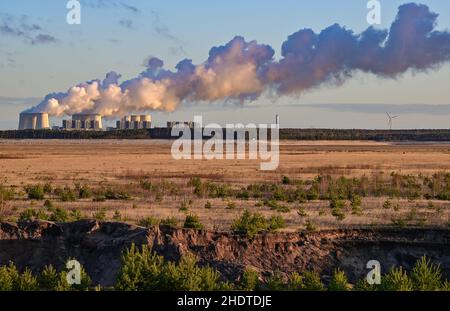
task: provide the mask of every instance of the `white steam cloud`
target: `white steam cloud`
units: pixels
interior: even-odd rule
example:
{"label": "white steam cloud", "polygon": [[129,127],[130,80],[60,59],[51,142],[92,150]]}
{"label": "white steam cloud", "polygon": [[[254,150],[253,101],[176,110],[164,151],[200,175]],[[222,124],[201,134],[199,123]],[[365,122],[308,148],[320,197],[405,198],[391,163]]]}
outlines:
{"label": "white steam cloud", "polygon": [[426,5],[411,3],[399,6],[398,15],[389,30],[379,30],[370,27],[359,35],[337,24],[331,26],[318,33],[308,29],[301,30],[289,36],[282,46],[282,57],[279,61],[274,60],[274,50],[269,46],[250,41],[238,36],[223,46],[211,48],[209,58],[202,64],[194,65],[191,60],[182,60],[176,67],[176,72],[163,69],[163,61],[157,58],[148,59],[146,70],[136,78],[120,83],[121,76],[114,72],[108,73],[105,79],[86,82],[73,87],[65,93],[55,93],[47,95],[42,102],[29,110],[37,112],[46,112],[53,116],[68,115],[79,113],[99,113],[106,117],[124,115],[131,111],[142,112],[150,110],[173,111],[183,102],[207,101],[211,102],[228,100],[249,101],[257,99],[262,93],[269,90],[281,95],[300,94],[304,91],[325,83],[338,84],[351,77],[354,72],[361,71],[374,74],[383,77],[394,78],[410,70],[420,71],[437,68],[450,60],[450,32],[435,30],[438,15],[430,11]]}

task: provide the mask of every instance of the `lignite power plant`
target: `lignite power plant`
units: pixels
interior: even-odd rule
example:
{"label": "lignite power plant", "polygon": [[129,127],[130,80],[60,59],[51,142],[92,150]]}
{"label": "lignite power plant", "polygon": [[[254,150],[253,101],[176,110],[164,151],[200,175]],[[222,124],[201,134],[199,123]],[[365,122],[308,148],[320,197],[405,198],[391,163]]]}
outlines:
{"label": "lignite power plant", "polygon": [[[54,129],[69,130],[95,130],[99,131],[103,129],[102,115],[98,114],[74,114],[70,120],[66,119],[62,121],[62,127],[54,127]],[[18,130],[33,130],[50,129],[48,113],[40,113],[24,112],[20,114]],[[152,126],[152,119],[151,115],[132,115],[124,117],[120,120],[116,122],[116,129],[120,130],[137,129],[150,129]]]}
{"label": "lignite power plant", "polygon": [[[66,119],[62,120],[62,127],[53,127],[54,130],[94,131],[102,131],[103,129],[102,115],[98,114],[74,114],[70,120]],[[42,113],[24,112],[20,114],[19,123],[19,130],[35,130],[50,129],[48,113]],[[152,115],[129,115],[124,117],[120,120],[116,121],[116,128],[107,128],[107,130],[122,130],[145,129],[152,129]],[[195,125],[193,121],[168,121],[166,127],[169,129],[181,126],[186,126],[193,129]],[[280,117],[276,114],[276,126],[279,128]]]}

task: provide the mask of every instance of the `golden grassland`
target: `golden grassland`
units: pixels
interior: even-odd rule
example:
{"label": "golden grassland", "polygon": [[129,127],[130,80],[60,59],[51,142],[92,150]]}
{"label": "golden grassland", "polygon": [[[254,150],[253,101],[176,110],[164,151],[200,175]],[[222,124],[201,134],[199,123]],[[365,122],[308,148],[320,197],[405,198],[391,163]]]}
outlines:
{"label": "golden grassland", "polygon": [[[259,171],[260,160],[174,160],[170,154],[171,141],[146,140],[0,140],[0,184],[15,190],[17,199],[2,202],[0,213],[4,219],[13,219],[25,210],[42,208],[43,201],[29,201],[24,194],[25,185],[50,183],[55,187],[73,187],[77,184],[93,188],[99,187],[121,189],[131,193],[131,199],[95,202],[91,199],[78,199],[73,202],[62,202],[51,198],[55,205],[71,210],[79,210],[84,216],[89,217],[99,211],[105,211],[107,220],[113,218],[117,210],[124,221],[135,222],[146,217],[165,218],[174,216],[181,224],[187,213],[196,213],[207,228],[226,230],[237,217],[246,209],[259,212],[265,216],[281,215],[286,221],[286,231],[304,229],[306,221],[312,222],[319,228],[326,228],[365,225],[391,225],[394,219],[412,219],[416,225],[449,225],[450,201],[400,198],[392,199],[394,205],[398,205],[397,210],[383,208],[386,197],[365,197],[362,201],[363,214],[353,215],[347,206],[346,219],[338,220],[330,213],[329,202],[325,200],[312,200],[304,203],[294,202],[282,203],[291,210],[282,214],[265,206],[258,206],[259,199],[242,200],[234,198],[208,198],[196,196],[188,183],[193,176],[198,177],[203,181],[225,184],[238,189],[256,183],[268,183],[279,184],[284,176],[294,179],[309,180],[320,174],[351,177],[369,176],[376,173],[388,175],[394,172],[405,175],[431,175],[438,172],[450,172],[450,144],[430,143],[393,143],[330,141],[303,142],[299,141],[281,141],[280,146],[280,165],[276,171]],[[139,185],[142,180],[147,180],[154,184],[169,182],[177,186],[176,194],[166,190],[157,198],[151,192],[142,190]],[[235,202],[236,208],[229,209],[230,200]],[[188,201],[188,211],[179,208]],[[209,201],[213,207],[207,210],[204,205]],[[299,215],[298,209],[304,210],[304,215]]]}

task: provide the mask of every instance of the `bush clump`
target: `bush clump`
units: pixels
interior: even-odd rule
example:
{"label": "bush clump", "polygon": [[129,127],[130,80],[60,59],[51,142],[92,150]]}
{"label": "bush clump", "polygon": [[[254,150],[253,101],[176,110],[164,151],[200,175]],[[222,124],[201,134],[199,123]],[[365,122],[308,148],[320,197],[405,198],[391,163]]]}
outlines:
{"label": "bush clump", "polygon": [[91,289],[91,281],[85,270],[81,267],[81,281],[79,285],[71,285],[66,281],[67,271],[64,270],[58,273],[53,266],[46,266],[37,276],[33,275],[32,271],[26,267],[21,273],[12,262],[7,266],[0,266],[0,291],[39,291],[37,290],[46,291],[85,291]]}
{"label": "bush clump", "polygon": [[330,281],[328,288],[328,290],[333,291],[347,291],[351,289],[351,287],[349,283],[346,275],[344,271],[338,269],[336,270],[335,270],[331,280]]}
{"label": "bush clump", "polygon": [[159,225],[160,224],[160,220],[154,217],[150,216],[150,217],[143,218],[138,221],[137,224],[140,226],[148,228],[154,227]]}
{"label": "bush clump", "polygon": [[204,229],[204,227],[202,223],[200,221],[198,216],[193,214],[189,214],[191,215],[187,215],[183,226],[184,228],[193,229]]}
{"label": "bush clump", "polygon": [[0,203],[4,201],[6,201],[13,200],[15,195],[14,191],[10,189],[5,188],[3,185],[0,185]]}
{"label": "bush clump", "polygon": [[28,197],[28,199],[33,200],[43,200],[45,196],[44,187],[44,186],[39,184],[37,185],[29,185],[25,187],[25,192],[27,193]]}
{"label": "bush clump", "polygon": [[234,221],[231,227],[233,231],[245,232],[249,238],[256,236],[255,235],[264,231],[274,231],[282,228],[285,226],[285,222],[283,218],[279,216],[275,216],[268,219],[264,218],[260,213],[252,213],[247,210],[245,210],[241,217]]}
{"label": "bush clump", "polygon": [[123,191],[116,191],[110,188],[106,190],[104,194],[104,198],[107,200],[128,200],[132,197],[127,192]]}
{"label": "bush clump", "polygon": [[254,270],[249,268],[247,268],[244,272],[239,283],[238,287],[240,290],[247,291],[254,291],[258,289],[260,285],[259,277],[258,273]]}
{"label": "bush clump", "polygon": [[215,270],[209,267],[199,267],[197,264],[197,259],[192,255],[183,256],[178,263],[172,262],[166,262],[163,257],[151,252],[150,248],[144,245],[140,251],[134,244],[122,255],[122,266],[117,278],[115,289],[125,291],[150,291],[154,290],[171,291],[210,291],[227,289],[230,286],[220,281],[220,274]]}

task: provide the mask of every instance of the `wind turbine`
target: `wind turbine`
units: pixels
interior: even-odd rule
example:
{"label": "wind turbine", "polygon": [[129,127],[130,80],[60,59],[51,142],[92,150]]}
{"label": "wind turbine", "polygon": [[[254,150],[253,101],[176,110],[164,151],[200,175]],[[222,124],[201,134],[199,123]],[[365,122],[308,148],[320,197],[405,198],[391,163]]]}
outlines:
{"label": "wind turbine", "polygon": [[387,111],[386,113],[388,117],[388,125],[390,130],[392,130],[393,124],[393,119],[400,117],[398,115],[396,116],[391,116]]}

